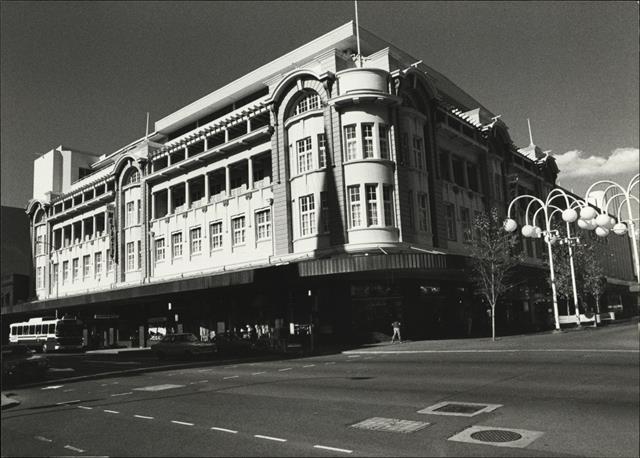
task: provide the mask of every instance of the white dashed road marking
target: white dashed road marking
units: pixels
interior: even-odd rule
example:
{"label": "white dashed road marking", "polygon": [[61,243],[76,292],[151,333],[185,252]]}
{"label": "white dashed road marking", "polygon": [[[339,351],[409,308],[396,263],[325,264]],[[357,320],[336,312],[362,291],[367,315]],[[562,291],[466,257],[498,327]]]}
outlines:
{"label": "white dashed road marking", "polygon": [[131,392],[127,392],[123,393],[111,394],[112,397],[121,396],[130,395],[134,393]]}
{"label": "white dashed road marking", "polygon": [[261,372],[257,372],[250,374],[253,375],[258,375],[266,373],[267,372],[263,371]]}
{"label": "white dashed road marking", "polygon": [[53,442],[52,440],[42,436],[34,436],[35,439],[38,440],[45,442]]}
{"label": "white dashed road marking", "polygon": [[211,427],[211,430],[213,430],[230,433],[235,434],[239,433],[237,432],[239,431],[224,428],[216,427]]}
{"label": "white dashed road marking", "polygon": [[84,406],[79,405],[78,407],[77,405],[78,408],[86,410],[90,410],[94,409],[92,407]]}
{"label": "white dashed road marking", "polygon": [[171,420],[172,423],[177,424],[189,426],[194,426],[194,424],[192,423],[179,421]]}
{"label": "white dashed road marking", "polygon": [[315,448],[322,449],[330,451],[333,451],[347,453],[352,453],[353,451],[351,450],[338,448],[325,446],[319,445],[314,445],[313,447]]}
{"label": "white dashed road marking", "polygon": [[65,445],[64,448],[80,453],[82,453],[85,451],[83,450],[69,445]]}
{"label": "white dashed road marking", "polygon": [[49,390],[58,389],[64,386],[65,385],[51,385],[53,386],[49,386],[41,388],[41,390]]}
{"label": "white dashed road marking", "polygon": [[240,377],[237,375],[233,375],[235,376],[229,376],[222,378],[225,379],[232,379]]}
{"label": "white dashed road marking", "polygon": [[254,435],[254,437],[262,439],[274,441],[279,442],[285,442],[288,440],[284,439],[275,437],[260,435]]}
{"label": "white dashed road marking", "polygon": [[137,391],[159,391],[178,388],[184,387],[186,385],[164,384],[160,384],[162,385],[148,386],[139,388],[135,388],[132,390]]}
{"label": "white dashed road marking", "polygon": [[154,417],[149,416],[145,416],[134,414],[133,416],[137,418],[146,419],[154,419]]}
{"label": "white dashed road marking", "polygon": [[292,370],[292,368],[290,367],[288,368],[277,369],[279,370],[277,371],[285,371]]}
{"label": "white dashed road marking", "polygon": [[315,367],[315,364],[311,364],[309,365],[305,365],[302,367],[306,368],[311,367]]}
{"label": "white dashed road marking", "polygon": [[107,409],[103,410],[104,412],[114,414],[118,414],[121,412],[110,410],[105,410]]}

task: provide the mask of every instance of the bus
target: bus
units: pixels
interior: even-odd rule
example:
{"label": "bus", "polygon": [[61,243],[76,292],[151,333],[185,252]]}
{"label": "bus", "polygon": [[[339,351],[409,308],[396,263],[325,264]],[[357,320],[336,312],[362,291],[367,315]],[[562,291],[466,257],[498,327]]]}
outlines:
{"label": "bus", "polygon": [[83,325],[81,321],[74,317],[66,316],[62,318],[45,317],[43,318],[32,318],[27,321],[10,324],[9,344],[23,344],[38,351],[44,352],[58,350],[82,350],[84,346],[83,337]]}

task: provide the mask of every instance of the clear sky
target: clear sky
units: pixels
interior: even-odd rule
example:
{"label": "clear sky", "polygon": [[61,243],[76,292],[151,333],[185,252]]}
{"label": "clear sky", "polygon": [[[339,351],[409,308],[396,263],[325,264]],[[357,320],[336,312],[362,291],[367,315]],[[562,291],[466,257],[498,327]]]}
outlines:
{"label": "clear sky", "polygon": [[[353,1],[252,2],[81,2],[1,2],[0,34],[1,78],[1,205],[24,207],[31,196],[33,159],[60,144],[101,154],[112,152],[145,134],[146,111],[150,112],[152,123],[269,61],[353,19]],[[534,142],[557,156],[561,169],[560,184],[581,194],[592,181],[609,177],[626,183],[638,169],[639,93],[638,2],[375,2],[359,1],[360,25],[438,70],[496,114],[501,114],[517,146],[528,145],[527,117],[531,119]]]}

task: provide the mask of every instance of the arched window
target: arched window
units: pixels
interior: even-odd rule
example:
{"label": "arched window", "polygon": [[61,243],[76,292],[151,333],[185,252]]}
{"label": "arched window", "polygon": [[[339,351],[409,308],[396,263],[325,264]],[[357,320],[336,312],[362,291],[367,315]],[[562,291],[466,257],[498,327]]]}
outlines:
{"label": "arched window", "polygon": [[125,186],[133,184],[141,182],[140,181],[140,174],[138,170],[134,168],[130,169],[124,177],[123,184]]}
{"label": "arched window", "polygon": [[315,110],[320,108],[320,99],[318,94],[314,92],[307,92],[298,100],[296,104],[292,113],[292,116],[298,115],[308,111]]}
{"label": "arched window", "polygon": [[44,218],[44,211],[42,210],[37,210],[34,219],[34,224],[37,224],[42,222]]}

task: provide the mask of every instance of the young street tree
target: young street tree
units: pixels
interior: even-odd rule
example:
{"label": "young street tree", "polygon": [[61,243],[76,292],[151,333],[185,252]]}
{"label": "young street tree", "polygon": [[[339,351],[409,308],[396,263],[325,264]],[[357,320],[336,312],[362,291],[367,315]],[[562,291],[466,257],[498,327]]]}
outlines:
{"label": "young street tree", "polygon": [[509,278],[512,269],[522,260],[521,256],[514,253],[517,242],[517,236],[504,230],[502,220],[496,208],[492,208],[489,213],[482,213],[475,217],[473,234],[470,247],[471,255],[470,266],[472,270],[472,279],[480,295],[485,298],[491,308],[492,340],[495,340],[495,313],[497,302],[506,291],[515,285]]}

